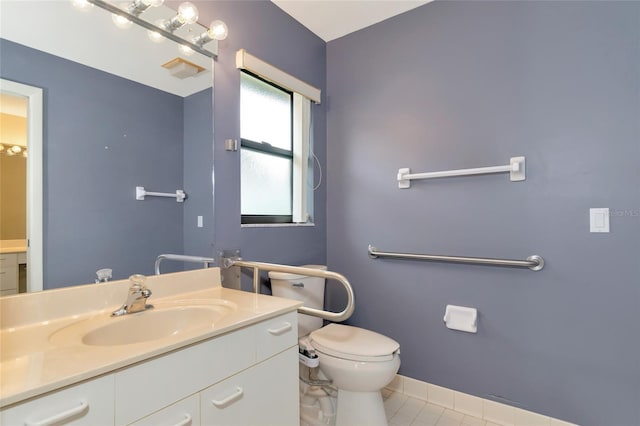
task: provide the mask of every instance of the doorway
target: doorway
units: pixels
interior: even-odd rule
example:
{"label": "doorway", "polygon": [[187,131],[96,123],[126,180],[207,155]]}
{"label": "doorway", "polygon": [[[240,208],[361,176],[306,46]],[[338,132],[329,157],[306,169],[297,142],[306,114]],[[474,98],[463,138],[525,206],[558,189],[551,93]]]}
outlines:
{"label": "doorway", "polygon": [[2,175],[1,213],[3,220],[0,232],[0,255],[2,255],[2,272],[12,279],[2,280],[7,283],[12,282],[15,273],[15,289],[2,290],[2,295],[28,291],[41,291],[43,287],[43,120],[43,96],[42,89],[6,80],[0,78],[0,110],[3,128],[0,153],[3,168]]}

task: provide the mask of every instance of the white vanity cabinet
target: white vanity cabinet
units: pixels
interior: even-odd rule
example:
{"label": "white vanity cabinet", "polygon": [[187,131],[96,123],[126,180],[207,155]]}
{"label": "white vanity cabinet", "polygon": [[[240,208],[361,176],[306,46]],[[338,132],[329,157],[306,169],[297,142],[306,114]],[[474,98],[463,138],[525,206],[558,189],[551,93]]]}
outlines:
{"label": "white vanity cabinet", "polygon": [[4,426],[54,426],[63,425],[84,426],[109,425],[114,423],[114,396],[113,392],[114,384],[113,374],[102,377],[81,383],[20,404],[4,410],[0,414],[0,424]]}
{"label": "white vanity cabinet", "polygon": [[[269,425],[299,425],[299,414],[297,389],[298,385],[298,370],[289,367],[298,364],[298,353],[297,348],[291,348],[286,351],[275,356],[251,368],[233,376],[207,389],[200,394],[201,414],[202,425]],[[296,390],[295,394],[292,398],[292,388]]]}
{"label": "white vanity cabinet", "polygon": [[[250,425],[299,425],[297,338],[297,312],[289,313],[194,344],[80,384],[11,407],[2,411],[0,421],[3,426],[24,425],[126,425],[147,426]],[[83,400],[90,407],[60,421],[41,422],[57,414],[79,407]]]}
{"label": "white vanity cabinet", "polygon": [[2,253],[0,256],[0,296],[10,295],[18,293],[19,271],[18,266],[18,253]]}
{"label": "white vanity cabinet", "polygon": [[195,394],[177,402],[157,412],[131,424],[131,426],[196,426],[201,424],[200,417],[200,402],[199,395]]}
{"label": "white vanity cabinet", "polygon": [[115,373],[115,425],[126,425],[224,379],[256,363],[255,350],[255,334],[261,323],[159,357],[125,369]]}

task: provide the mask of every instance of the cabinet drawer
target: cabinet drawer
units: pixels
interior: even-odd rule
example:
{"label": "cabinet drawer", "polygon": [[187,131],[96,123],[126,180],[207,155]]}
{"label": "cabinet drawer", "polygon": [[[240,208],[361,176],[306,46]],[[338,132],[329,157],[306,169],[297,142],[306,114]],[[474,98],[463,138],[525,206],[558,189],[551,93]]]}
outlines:
{"label": "cabinet drawer", "polygon": [[195,394],[159,411],[130,425],[133,426],[196,426],[200,425],[200,398],[198,394]]}
{"label": "cabinet drawer", "polygon": [[115,420],[117,425],[127,424],[144,417],[189,395],[197,392],[255,363],[255,332],[252,326],[179,350],[175,351],[115,373]]}
{"label": "cabinet drawer", "polygon": [[5,254],[0,254],[0,268],[2,268],[6,266],[11,266],[16,267],[18,262],[17,259],[17,254],[15,253],[3,253]]}
{"label": "cabinet drawer", "polygon": [[12,266],[4,266],[0,267],[0,291],[7,290],[13,290],[17,289],[18,285],[18,272],[17,263]]}
{"label": "cabinet drawer", "polygon": [[298,366],[297,348],[290,349],[201,392],[201,420],[203,426],[226,425],[259,425],[278,426],[299,425]]}
{"label": "cabinet drawer", "polygon": [[297,312],[292,312],[266,321],[257,325],[257,360],[261,361],[274,355],[297,344]]}
{"label": "cabinet drawer", "polygon": [[113,376],[109,375],[83,383],[16,405],[1,412],[0,417],[0,424],[7,426],[53,425],[57,426],[66,425],[85,425],[92,426],[113,424]]}

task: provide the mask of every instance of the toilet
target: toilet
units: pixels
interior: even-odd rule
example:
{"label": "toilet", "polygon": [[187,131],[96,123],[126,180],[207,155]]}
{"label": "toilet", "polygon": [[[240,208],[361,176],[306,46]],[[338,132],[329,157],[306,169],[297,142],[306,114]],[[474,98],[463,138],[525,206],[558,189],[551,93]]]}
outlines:
{"label": "toilet", "polygon": [[[387,422],[380,390],[393,380],[400,366],[399,343],[379,333],[357,327],[333,323],[322,327],[323,319],[303,314],[298,314],[298,330],[301,364],[301,425],[370,426],[386,426]],[[269,272],[273,295],[303,301],[305,306],[318,309],[324,309],[325,279],[288,273]],[[318,378],[330,380],[333,388],[337,389],[337,396],[332,388],[306,384],[302,378],[309,375],[309,368],[304,365],[316,365],[308,362],[311,356],[315,361],[315,354],[319,363]],[[326,270],[325,265],[305,265],[303,267]]]}

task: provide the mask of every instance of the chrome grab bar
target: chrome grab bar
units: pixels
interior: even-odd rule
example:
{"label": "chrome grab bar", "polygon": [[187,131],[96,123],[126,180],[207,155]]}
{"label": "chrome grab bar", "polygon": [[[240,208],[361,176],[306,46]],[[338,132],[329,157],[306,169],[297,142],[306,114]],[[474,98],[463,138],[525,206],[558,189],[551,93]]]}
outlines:
{"label": "chrome grab bar", "polygon": [[245,261],[240,259],[225,258],[223,267],[227,268],[232,266],[245,267],[253,269],[253,288],[255,293],[259,293],[260,283],[259,270],[268,271],[290,273],[308,276],[321,277],[337,281],[344,287],[347,294],[347,304],[343,311],[339,312],[332,312],[303,306],[298,308],[298,312],[304,314],[322,318],[334,322],[339,322],[347,320],[352,314],[354,310],[354,292],[348,280],[341,274],[334,272],[317,269],[260,262]]}
{"label": "chrome grab bar", "polygon": [[544,259],[538,255],[529,256],[525,261],[519,260],[503,259],[470,257],[421,254],[389,252],[383,252],[370,245],[368,247],[368,253],[371,258],[391,258],[434,261],[454,263],[459,263],[519,267],[524,267],[536,271],[543,269],[544,265]]}
{"label": "chrome grab bar", "polygon": [[160,265],[163,260],[170,260],[186,262],[195,263],[204,263],[204,268],[208,268],[210,264],[214,264],[214,259],[205,257],[173,254],[162,254],[157,257],[155,263],[155,275],[160,275]]}

